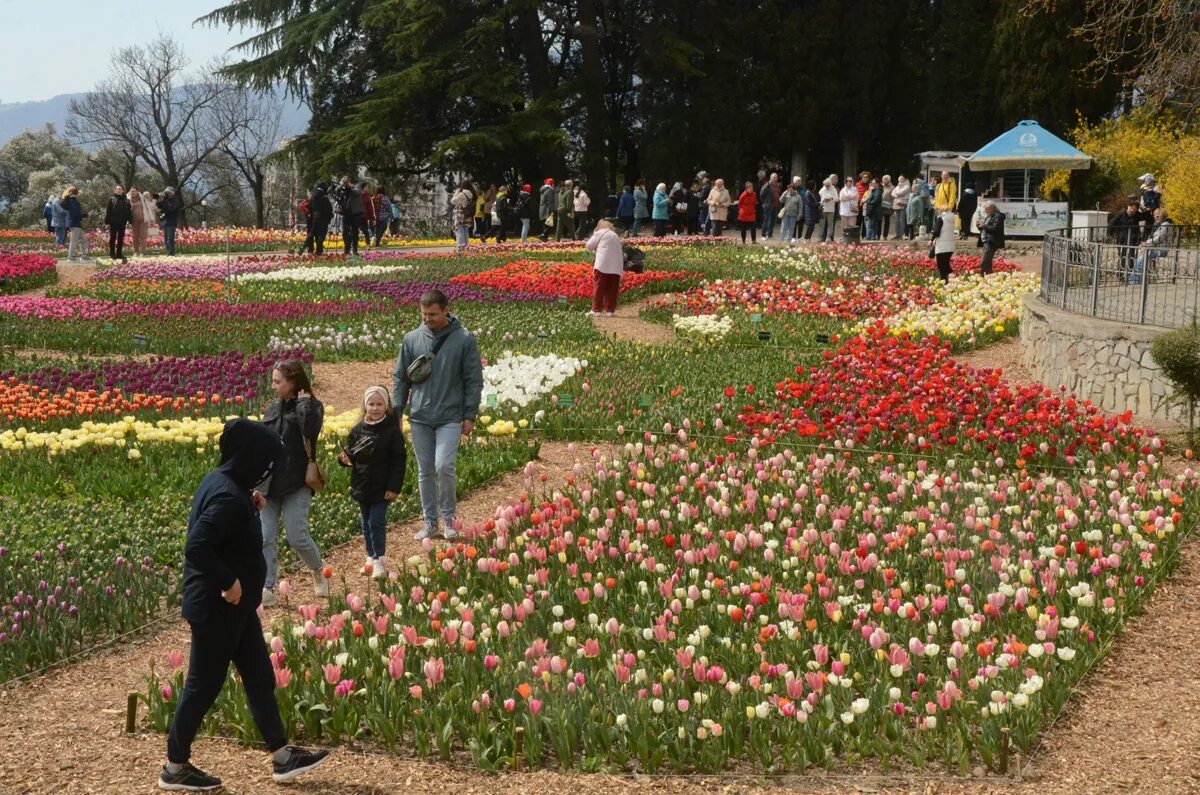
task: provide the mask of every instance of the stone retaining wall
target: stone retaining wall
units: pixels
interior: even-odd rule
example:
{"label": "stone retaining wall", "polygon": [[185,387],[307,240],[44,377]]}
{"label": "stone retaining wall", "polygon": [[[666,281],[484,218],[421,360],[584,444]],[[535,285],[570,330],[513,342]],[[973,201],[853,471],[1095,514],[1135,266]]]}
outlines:
{"label": "stone retaining wall", "polygon": [[1150,355],[1151,341],[1164,330],[1151,327],[1125,324],[1079,315],[1049,305],[1035,294],[1025,297],[1020,329],[1021,362],[1039,382],[1052,387],[1064,386],[1079,397],[1089,399],[1107,412],[1116,413],[1131,410],[1140,418],[1186,422],[1184,409],[1179,406],[1167,406],[1167,397],[1173,389]]}

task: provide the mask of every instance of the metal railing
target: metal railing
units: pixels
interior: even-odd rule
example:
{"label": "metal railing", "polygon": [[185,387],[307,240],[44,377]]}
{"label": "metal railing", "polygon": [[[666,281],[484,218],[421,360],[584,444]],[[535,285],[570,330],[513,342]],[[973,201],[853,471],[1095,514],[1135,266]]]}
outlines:
{"label": "metal railing", "polygon": [[1081,227],[1048,231],[1044,236],[1040,298],[1048,303],[1068,311],[1123,323],[1175,328],[1185,325],[1200,317],[1200,226],[1173,226],[1163,240],[1130,245],[1115,241],[1106,227]]}

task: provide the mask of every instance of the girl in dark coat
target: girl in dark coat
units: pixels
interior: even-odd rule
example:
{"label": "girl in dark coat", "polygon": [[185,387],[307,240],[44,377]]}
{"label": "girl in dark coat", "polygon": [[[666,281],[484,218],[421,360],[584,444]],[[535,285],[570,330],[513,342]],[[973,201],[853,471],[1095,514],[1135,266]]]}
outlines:
{"label": "girl in dark coat", "polygon": [[323,425],[323,404],[313,396],[311,383],[302,363],[295,358],[276,363],[272,373],[272,387],[277,397],[265,410],[262,421],[282,438],[283,451],[265,494],[267,502],[261,511],[264,556],[267,568],[262,598],[265,607],[274,606],[277,575],[277,549],[280,521],[284,525],[289,545],[311,572],[316,596],[328,596],[328,581],[324,578],[321,554],[309,531],[309,513],[314,491],[305,483],[309,459],[315,460],[317,440]]}
{"label": "girl in dark coat", "polygon": [[339,456],[339,464],[352,468],[350,493],[361,509],[361,524],[367,556],[364,572],[378,579],[386,575],[386,537],[388,504],[399,496],[406,470],[406,450],[400,425],[396,420],[389,393],[384,386],[370,386],[364,392],[363,419],[350,431],[346,445]]}

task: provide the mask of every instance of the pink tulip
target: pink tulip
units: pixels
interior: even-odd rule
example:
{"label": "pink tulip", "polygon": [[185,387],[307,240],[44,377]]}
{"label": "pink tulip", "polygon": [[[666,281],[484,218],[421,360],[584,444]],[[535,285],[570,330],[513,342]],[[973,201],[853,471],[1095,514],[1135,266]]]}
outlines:
{"label": "pink tulip", "polygon": [[434,687],[443,681],[445,668],[442,658],[434,658],[424,662],[423,671],[429,687]]}
{"label": "pink tulip", "polygon": [[167,658],[169,667],[172,670],[177,670],[182,667],[184,661],[182,652],[178,650],[172,650],[168,652]]}
{"label": "pink tulip", "polygon": [[484,657],[483,662],[485,669],[490,670],[488,671],[494,670],[498,667],[501,661],[497,655],[489,654]]}
{"label": "pink tulip", "polygon": [[324,679],[328,684],[335,685],[341,678],[342,669],[340,665],[330,663],[323,665]]}
{"label": "pink tulip", "polygon": [[288,687],[292,678],[292,671],[287,668],[277,668],[275,671],[275,680],[277,688],[283,689]]}
{"label": "pink tulip", "polygon": [[543,705],[542,701],[535,699],[529,699],[529,706],[531,713],[535,716],[539,714],[542,709]]}

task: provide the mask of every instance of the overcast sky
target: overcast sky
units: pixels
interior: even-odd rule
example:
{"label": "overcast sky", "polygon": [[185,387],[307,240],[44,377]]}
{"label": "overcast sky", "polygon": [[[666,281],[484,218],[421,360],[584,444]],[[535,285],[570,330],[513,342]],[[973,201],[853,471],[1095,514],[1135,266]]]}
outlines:
{"label": "overcast sky", "polygon": [[111,50],[150,41],[161,32],[169,33],[181,42],[193,66],[200,65],[248,37],[237,30],[192,25],[193,20],[224,4],[227,0],[51,0],[0,0],[0,23],[8,45],[0,49],[0,103],[10,103],[46,99],[61,94],[86,91],[107,74]]}

